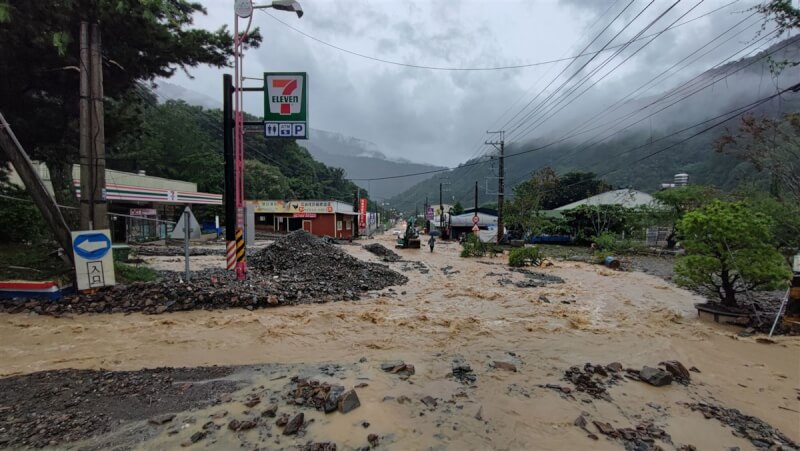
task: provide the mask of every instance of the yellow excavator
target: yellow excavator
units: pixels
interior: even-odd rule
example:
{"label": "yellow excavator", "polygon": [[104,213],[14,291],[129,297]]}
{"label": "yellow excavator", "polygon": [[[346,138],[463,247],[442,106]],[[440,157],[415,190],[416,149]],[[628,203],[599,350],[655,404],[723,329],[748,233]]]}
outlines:
{"label": "yellow excavator", "polygon": [[415,218],[409,218],[407,222],[407,227],[403,237],[398,239],[396,244],[396,248],[414,248],[419,249],[421,246],[421,242],[415,226]]}

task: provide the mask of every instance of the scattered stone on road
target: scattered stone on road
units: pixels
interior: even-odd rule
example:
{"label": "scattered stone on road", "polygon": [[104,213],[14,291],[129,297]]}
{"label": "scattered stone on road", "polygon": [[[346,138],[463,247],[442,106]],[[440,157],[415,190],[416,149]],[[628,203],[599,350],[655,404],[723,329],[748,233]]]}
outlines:
{"label": "scattered stone on road", "polygon": [[453,360],[452,367],[451,376],[463,384],[467,385],[472,384],[476,382],[477,378],[470,365],[461,357],[458,357]]}
{"label": "scattered stone on road", "polygon": [[680,383],[684,384],[688,384],[691,380],[690,372],[686,368],[681,362],[674,360],[662,362],[661,361],[660,365],[664,365],[667,371],[673,376],[674,380]]}
{"label": "scattered stone on road", "polygon": [[286,425],[283,431],[283,435],[294,435],[299,431],[303,424],[304,420],[304,415],[301,411],[293,417]]}
{"label": "scattered stone on road", "polygon": [[166,423],[170,422],[174,419],[176,415],[174,414],[166,414],[159,416],[150,419],[147,421],[151,424],[158,425],[162,425]]}
{"label": "scattered stone on road", "polygon": [[672,383],[673,377],[670,373],[662,369],[645,366],[639,372],[639,379],[653,386],[664,386]]}
{"label": "scattered stone on road", "polygon": [[758,418],[744,414],[737,409],[701,402],[696,403],[684,403],[683,405],[694,411],[700,411],[706,419],[715,419],[733,428],[733,435],[747,439],[758,449],[800,449],[800,445],[773,427]]}
{"label": "scattered stone on road", "polygon": [[517,368],[515,364],[508,362],[498,361],[494,361],[492,366],[496,369],[504,370],[506,371],[517,372]]}
{"label": "scattered stone on road", "polygon": [[397,254],[391,250],[382,245],[378,243],[373,243],[368,245],[364,245],[363,248],[369,252],[383,258],[382,259],[383,261],[388,262],[396,262],[401,260],[401,256]]}
{"label": "scattered stone on road", "polygon": [[341,395],[338,402],[338,409],[341,414],[346,414],[360,406],[360,401],[355,390],[351,389]]}
{"label": "scattered stone on road", "polygon": [[398,375],[407,377],[415,374],[415,369],[414,365],[404,363],[403,361],[391,361],[393,362],[388,362],[381,365],[381,368],[383,371]]}

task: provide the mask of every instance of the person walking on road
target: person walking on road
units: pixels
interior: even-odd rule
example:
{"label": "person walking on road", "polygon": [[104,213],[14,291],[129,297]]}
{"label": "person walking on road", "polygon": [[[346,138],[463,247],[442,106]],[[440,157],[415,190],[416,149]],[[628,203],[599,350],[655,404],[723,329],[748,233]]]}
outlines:
{"label": "person walking on road", "polygon": [[428,244],[430,248],[430,251],[433,252],[435,243],[435,239],[434,236],[430,236],[429,241],[428,239]]}

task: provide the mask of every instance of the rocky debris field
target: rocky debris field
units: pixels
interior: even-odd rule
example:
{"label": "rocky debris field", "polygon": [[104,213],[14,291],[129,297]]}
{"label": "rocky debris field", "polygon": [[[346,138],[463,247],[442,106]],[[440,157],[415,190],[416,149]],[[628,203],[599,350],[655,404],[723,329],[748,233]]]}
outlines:
{"label": "rocky debris field", "polygon": [[760,419],[744,414],[738,410],[711,404],[701,402],[685,404],[693,411],[700,411],[706,419],[715,419],[733,428],[732,435],[750,440],[754,447],[758,449],[800,449],[800,444],[794,442],[782,433]]}
{"label": "rocky debris field", "polygon": [[206,406],[222,395],[236,391],[240,387],[235,382],[217,379],[231,374],[234,369],[222,367],[203,367],[190,369],[163,368],[124,372],[112,372],[101,370],[61,370],[42,372],[0,379],[0,448],[30,447],[37,448],[81,440],[110,431],[123,422],[151,419],[151,424],[162,424],[172,420],[174,412]]}
{"label": "rocky debris field", "polygon": [[182,273],[167,273],[163,279],[155,282],[142,282],[103,289],[92,295],[69,296],[57,301],[35,300],[0,300],[0,312],[60,315],[67,313],[115,313],[142,312],[148,314],[204,309],[245,308],[249,309],[333,301],[358,300],[364,292],[405,284],[409,279],[384,265],[363,261],[351,256],[337,247],[302,231],[297,231],[266,247],[252,257],[248,263],[249,268],[248,279],[243,282],[232,280],[232,273],[221,270],[206,270],[193,273],[191,283],[182,282]]}
{"label": "rocky debris field", "polygon": [[396,262],[401,260],[401,256],[389,249],[379,243],[373,243],[368,245],[364,245],[363,248],[369,252],[382,258],[383,261],[388,262]]}

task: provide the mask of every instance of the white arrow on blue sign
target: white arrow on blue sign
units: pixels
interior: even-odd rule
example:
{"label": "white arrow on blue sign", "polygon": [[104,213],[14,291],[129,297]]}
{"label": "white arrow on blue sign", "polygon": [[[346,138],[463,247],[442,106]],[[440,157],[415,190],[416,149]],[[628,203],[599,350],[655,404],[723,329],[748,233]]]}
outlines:
{"label": "white arrow on blue sign", "polygon": [[111,243],[108,237],[103,233],[97,233],[87,232],[76,237],[73,242],[73,251],[79,256],[87,260],[98,260],[103,258],[111,249]]}

